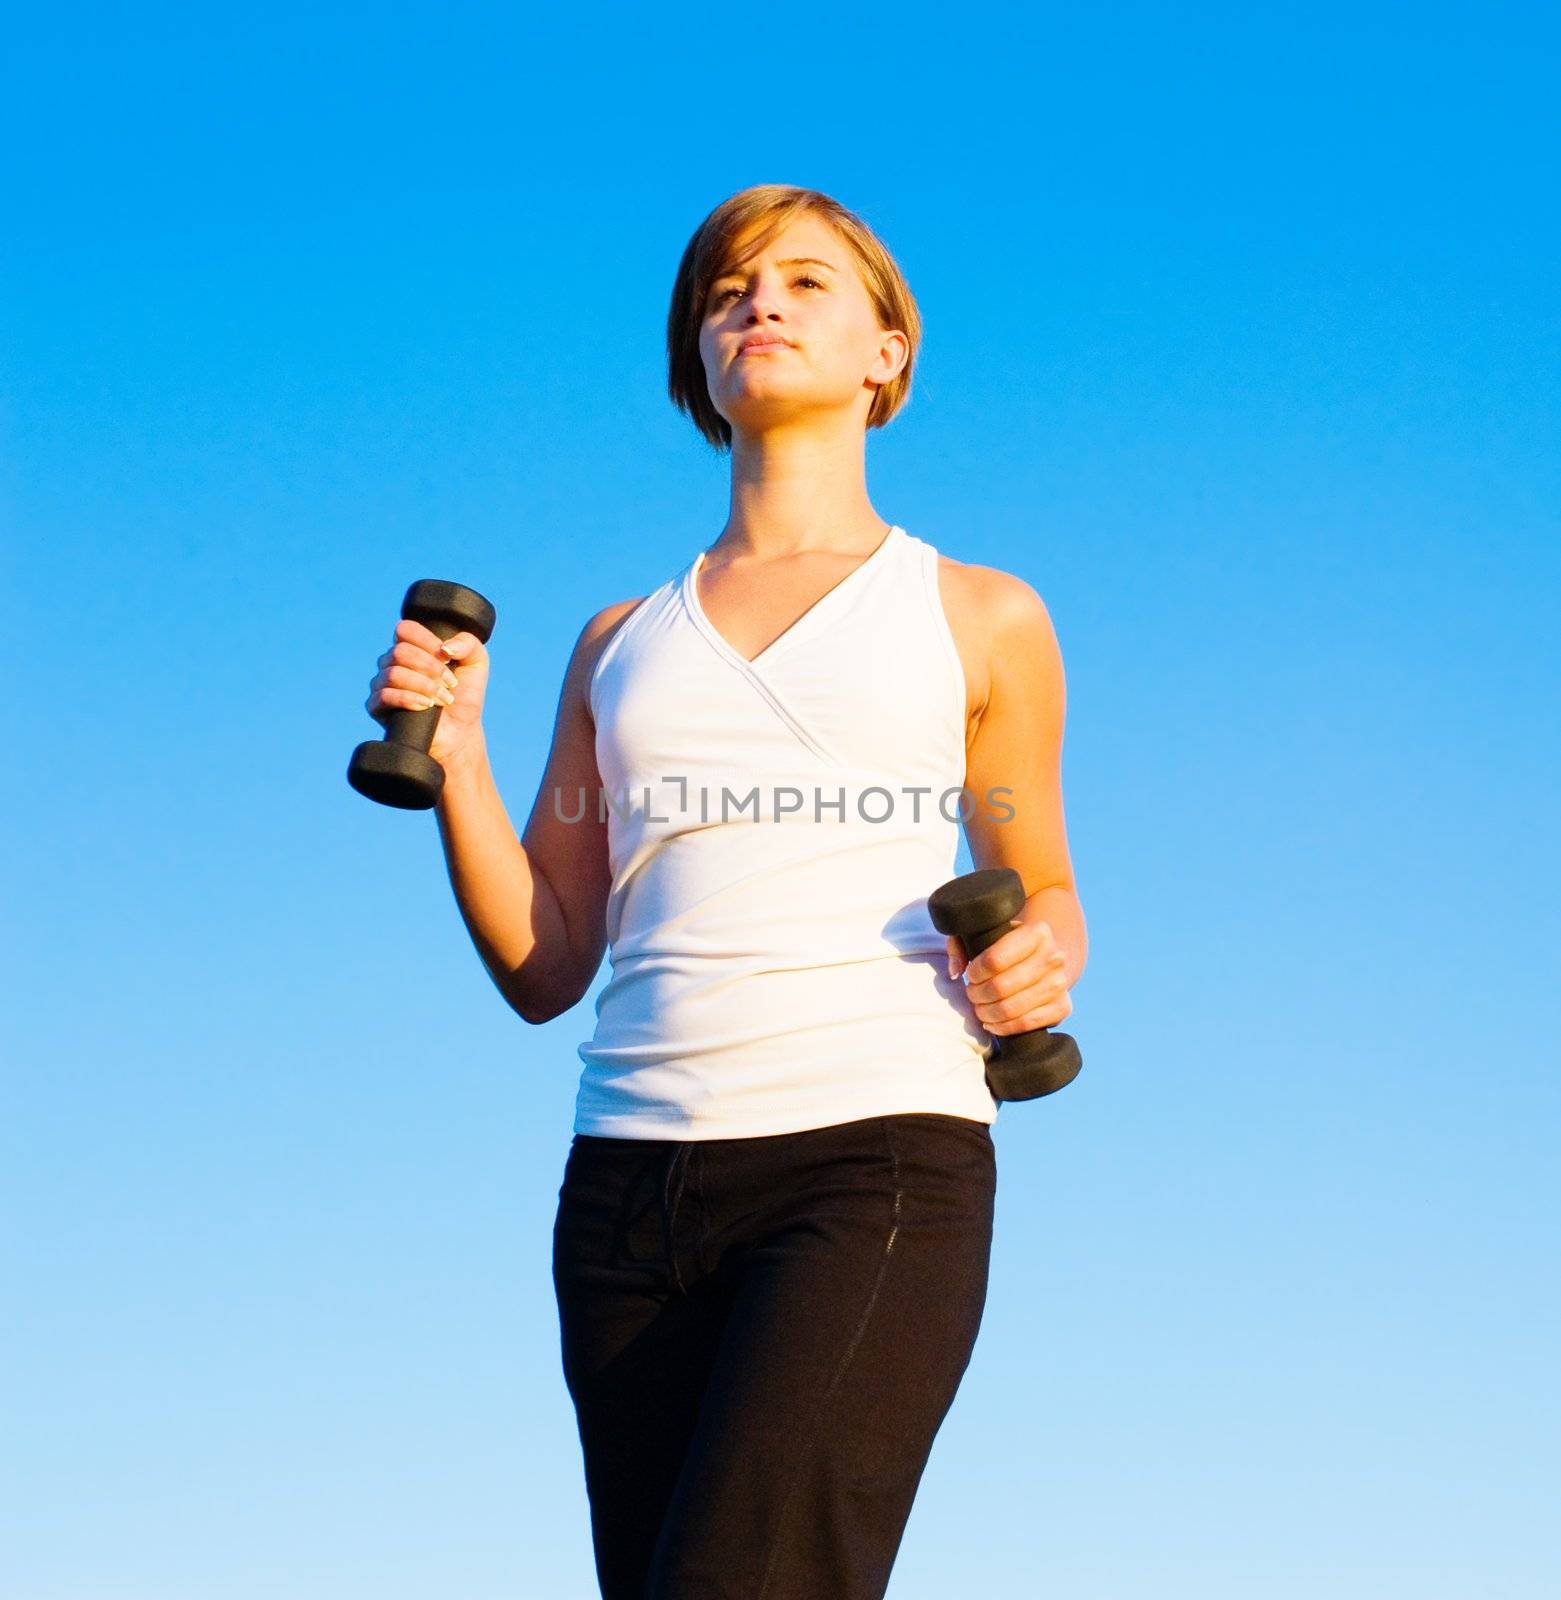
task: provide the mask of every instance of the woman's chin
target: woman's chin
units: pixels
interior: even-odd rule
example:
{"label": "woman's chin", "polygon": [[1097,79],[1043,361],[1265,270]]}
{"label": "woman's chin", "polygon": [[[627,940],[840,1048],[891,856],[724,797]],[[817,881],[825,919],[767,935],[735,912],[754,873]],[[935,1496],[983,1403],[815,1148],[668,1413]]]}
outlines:
{"label": "woman's chin", "polygon": [[806,424],[811,421],[823,423],[838,415],[842,407],[838,400],[786,391],[779,386],[768,392],[756,386],[723,407],[722,414],[732,427],[751,433],[786,425]]}

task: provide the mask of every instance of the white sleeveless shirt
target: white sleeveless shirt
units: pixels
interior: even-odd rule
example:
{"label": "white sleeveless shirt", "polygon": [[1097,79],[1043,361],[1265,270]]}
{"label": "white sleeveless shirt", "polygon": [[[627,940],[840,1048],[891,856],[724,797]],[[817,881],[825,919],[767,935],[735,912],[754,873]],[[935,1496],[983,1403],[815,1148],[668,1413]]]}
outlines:
{"label": "white sleeveless shirt", "polygon": [[983,1078],[987,1040],[959,979],[947,977],[946,940],[931,924],[926,896],[954,874],[965,771],[966,681],[939,594],[936,549],[895,525],[875,551],[749,663],[705,617],[694,583],[703,552],[631,611],[600,655],[588,684],[601,794],[555,797],[562,817],[585,805],[607,820],[611,884],[606,916],[612,975],[597,997],[595,1035],[583,1044],[574,1131],[621,1138],[690,1140],[773,1135],[902,1112],[940,1112],[991,1124],[998,1108]]}

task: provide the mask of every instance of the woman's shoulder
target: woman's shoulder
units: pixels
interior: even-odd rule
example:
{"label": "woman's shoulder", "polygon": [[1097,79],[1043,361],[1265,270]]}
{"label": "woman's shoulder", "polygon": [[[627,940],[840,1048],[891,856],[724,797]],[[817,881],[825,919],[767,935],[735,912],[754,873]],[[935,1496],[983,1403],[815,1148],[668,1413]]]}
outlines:
{"label": "woman's shoulder", "polygon": [[581,631],[580,638],[582,644],[588,646],[599,644],[604,645],[632,612],[640,606],[648,596],[642,595],[609,603],[591,615]]}
{"label": "woman's shoulder", "polygon": [[997,652],[1012,650],[1014,643],[1038,632],[1050,633],[1050,622],[1043,600],[1029,582],[1002,569],[959,560],[938,552],[938,583],[944,610],[964,672],[967,688],[967,742],[972,738],[990,699],[993,661]]}
{"label": "woman's shoulder", "polygon": [[1045,612],[1045,605],[1037,590],[1023,578],[1002,569],[977,563],[962,562],[939,551],[938,574],[946,605],[954,606],[974,624],[987,627],[1023,622]]}
{"label": "woman's shoulder", "polygon": [[628,619],[648,596],[639,596],[609,603],[591,614],[576,635],[565,674],[565,695],[577,698],[582,705],[589,707],[591,684],[597,665]]}

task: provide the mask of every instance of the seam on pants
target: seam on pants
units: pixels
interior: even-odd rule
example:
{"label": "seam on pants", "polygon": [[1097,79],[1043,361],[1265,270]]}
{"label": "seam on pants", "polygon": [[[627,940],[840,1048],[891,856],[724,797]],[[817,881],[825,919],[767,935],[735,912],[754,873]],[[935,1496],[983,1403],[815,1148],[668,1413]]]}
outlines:
{"label": "seam on pants", "polygon": [[[673,1224],[678,1203],[681,1198],[687,1161],[692,1145],[687,1143],[674,1146],[669,1155],[664,1179],[662,1205],[663,1232],[668,1265],[673,1283],[678,1292],[686,1293],[677,1262]],[[676,1169],[678,1177],[677,1193],[669,1198],[673,1173]]]}
{"label": "seam on pants", "polygon": [[[706,1263],[706,1238],[709,1228],[709,1214],[705,1204],[703,1177],[705,1146],[708,1141],[693,1142],[685,1176],[691,1180],[692,1195],[696,1205],[699,1225],[693,1244],[693,1257],[695,1272],[701,1279],[708,1275],[710,1269]],[[680,1201],[684,1190],[680,1189],[679,1195]]]}
{"label": "seam on pants", "polygon": [[[890,1157],[894,1188],[889,1227],[871,1292],[847,1347],[815,1407],[812,1420],[815,1426],[813,1436],[817,1437],[816,1425],[827,1401],[839,1384],[863,1336],[881,1290],[898,1231],[903,1197],[897,1154],[884,1119],[879,1119],[879,1127]],[[778,1508],[770,1551],[754,1600],[762,1600],[768,1594],[782,1540],[785,1517],[798,1488],[808,1458],[802,1454],[793,1469],[791,1479]]]}

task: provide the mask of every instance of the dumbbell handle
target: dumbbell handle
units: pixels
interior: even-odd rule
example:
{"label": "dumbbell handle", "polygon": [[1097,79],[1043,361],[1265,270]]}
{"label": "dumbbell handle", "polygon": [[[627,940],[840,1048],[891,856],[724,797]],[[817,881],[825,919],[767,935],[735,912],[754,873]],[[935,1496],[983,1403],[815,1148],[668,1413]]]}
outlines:
{"label": "dumbbell handle", "polygon": [[[383,741],[427,755],[431,748],[443,709],[441,705],[437,703],[425,709],[387,708],[383,718]],[[459,626],[436,619],[427,619],[424,624],[443,641],[453,637],[462,630]]]}
{"label": "dumbbell handle", "polygon": [[[957,936],[971,961],[1003,936],[1026,904],[1021,879],[1011,868],[978,870],[949,881],[929,896],[929,912],[938,931]],[[1072,1082],[1082,1068],[1082,1056],[1073,1037],[1043,1027],[1020,1033],[994,1036],[986,1058],[986,1081],[994,1097],[1003,1101],[1029,1100],[1052,1093]]]}

